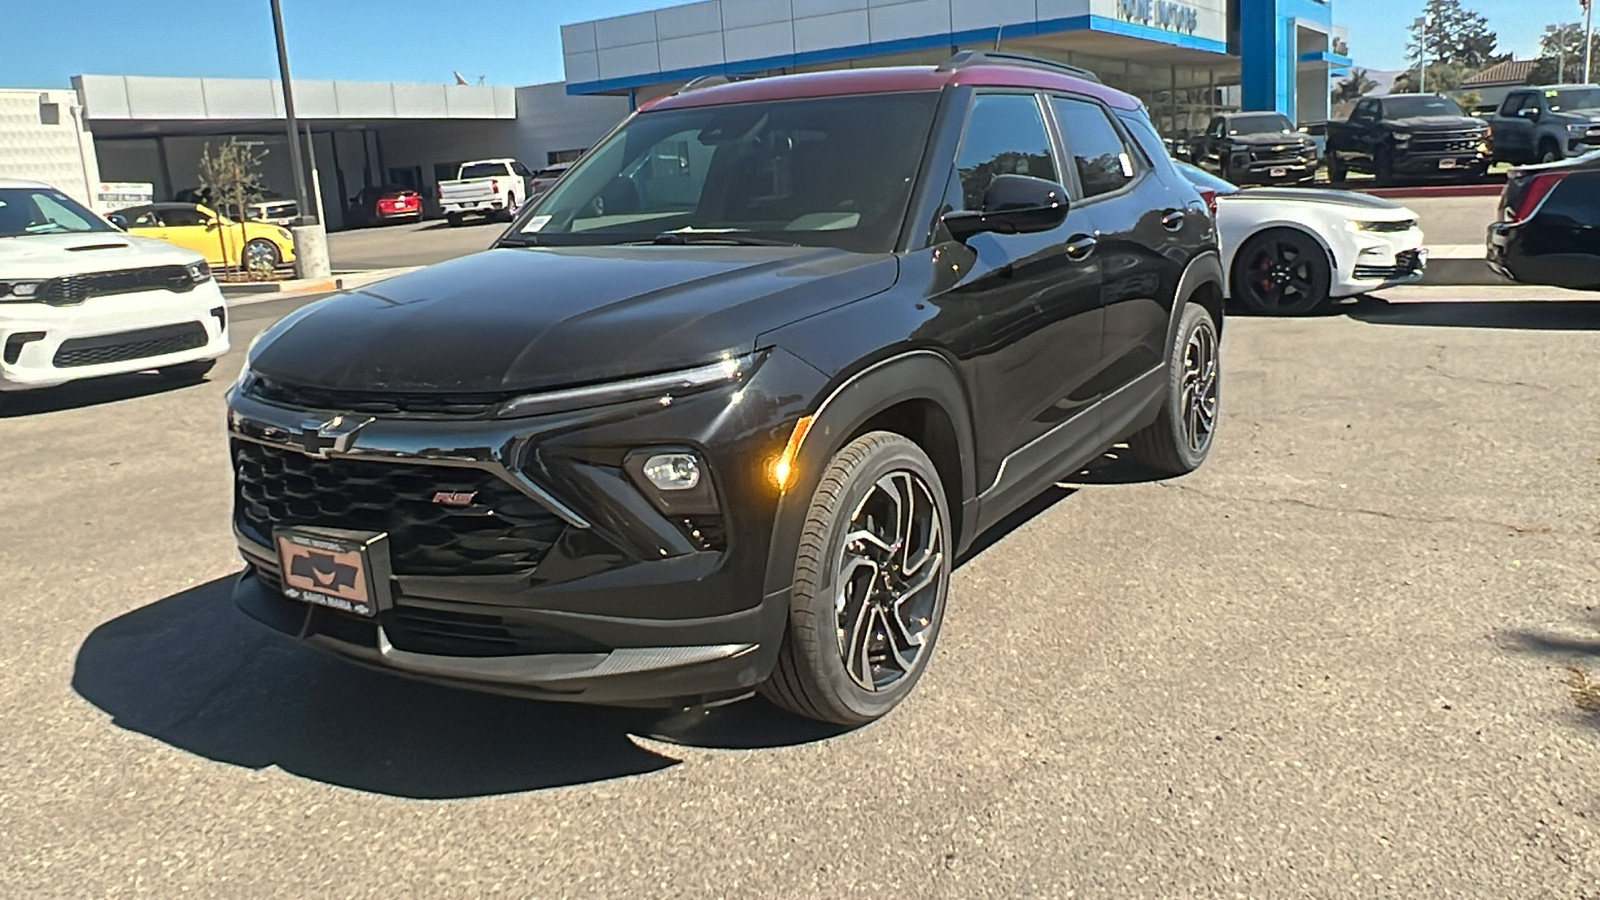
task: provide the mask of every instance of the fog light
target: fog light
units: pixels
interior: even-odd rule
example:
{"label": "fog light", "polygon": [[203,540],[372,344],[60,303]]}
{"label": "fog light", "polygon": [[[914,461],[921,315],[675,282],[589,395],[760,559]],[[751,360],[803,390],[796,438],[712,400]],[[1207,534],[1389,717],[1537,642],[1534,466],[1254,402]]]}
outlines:
{"label": "fog light", "polygon": [[652,456],[643,465],[643,473],[646,479],[660,491],[681,491],[694,489],[700,482],[701,474],[699,461],[693,455],[684,453],[671,453]]}

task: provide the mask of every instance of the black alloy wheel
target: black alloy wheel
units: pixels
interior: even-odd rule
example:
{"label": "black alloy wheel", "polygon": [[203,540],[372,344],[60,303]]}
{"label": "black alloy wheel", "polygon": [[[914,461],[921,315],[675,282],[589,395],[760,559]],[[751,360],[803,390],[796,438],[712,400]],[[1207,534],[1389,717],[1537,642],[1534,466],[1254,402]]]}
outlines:
{"label": "black alloy wheel", "polygon": [[1331,281],[1331,265],[1323,248],[1306,233],[1290,229],[1273,229],[1252,237],[1240,250],[1233,263],[1233,296],[1252,312],[1267,315],[1305,315],[1316,311],[1328,303]]}
{"label": "black alloy wheel", "polygon": [[1188,303],[1183,310],[1175,338],[1169,350],[1167,394],[1156,421],[1129,439],[1129,455],[1132,461],[1164,476],[1183,475],[1199,467],[1207,457],[1217,429],[1221,389],[1220,329],[1208,310],[1196,303]]}
{"label": "black alloy wheel", "polygon": [[1540,152],[1540,164],[1546,164],[1558,161],[1562,158],[1560,155],[1559,147],[1552,143],[1547,141],[1541,145]]}
{"label": "black alloy wheel", "polygon": [[1330,154],[1327,158],[1327,164],[1329,180],[1332,183],[1342,183],[1348,178],[1348,172],[1342,159],[1336,155]]}
{"label": "black alloy wheel", "polygon": [[832,459],[813,497],[797,556],[789,625],[775,670],[760,691],[776,705],[803,716],[846,726],[860,725],[882,716],[907,696],[926,667],[942,621],[952,565],[952,539],[947,501],[937,470],[919,446],[901,435],[874,431],[851,442]]}

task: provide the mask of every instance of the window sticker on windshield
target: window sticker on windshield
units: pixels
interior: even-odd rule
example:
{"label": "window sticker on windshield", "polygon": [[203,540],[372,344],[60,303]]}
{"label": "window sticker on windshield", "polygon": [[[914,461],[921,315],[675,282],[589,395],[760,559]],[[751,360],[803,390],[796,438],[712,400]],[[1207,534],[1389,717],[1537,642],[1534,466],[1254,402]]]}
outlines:
{"label": "window sticker on windshield", "polygon": [[1547,98],[1557,98],[1558,92],[1554,90],[1546,90],[1543,95]]}
{"label": "window sticker on windshield", "polygon": [[550,214],[531,217],[522,229],[522,233],[533,233],[538,232],[544,228],[553,218]]}

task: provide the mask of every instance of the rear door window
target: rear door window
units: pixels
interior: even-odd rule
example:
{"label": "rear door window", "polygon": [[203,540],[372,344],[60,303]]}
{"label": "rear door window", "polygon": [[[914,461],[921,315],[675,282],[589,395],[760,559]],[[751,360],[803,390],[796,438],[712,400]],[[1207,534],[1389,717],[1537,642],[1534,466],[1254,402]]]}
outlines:
{"label": "rear door window", "polygon": [[1138,174],[1134,156],[1102,107],[1090,101],[1061,97],[1051,97],[1051,104],[1086,198],[1116,192],[1131,183]]}

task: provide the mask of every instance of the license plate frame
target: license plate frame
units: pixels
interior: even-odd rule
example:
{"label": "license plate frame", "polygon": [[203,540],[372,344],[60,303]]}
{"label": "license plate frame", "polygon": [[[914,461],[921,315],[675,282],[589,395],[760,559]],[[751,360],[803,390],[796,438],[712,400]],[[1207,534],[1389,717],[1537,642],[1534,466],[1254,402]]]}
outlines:
{"label": "license plate frame", "polygon": [[284,596],[290,599],[371,619],[392,606],[391,568],[387,534],[311,526],[288,526],[274,529],[273,538],[280,565],[280,588]]}
{"label": "license plate frame", "polygon": [[1269,177],[1278,178],[1288,176],[1288,171],[1287,167],[1273,167],[1269,169]]}
{"label": "license plate frame", "polygon": [[1443,159],[1439,160],[1438,165],[1439,169],[1443,170],[1454,169],[1458,167],[1458,160],[1451,158],[1453,159]]}

